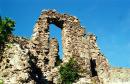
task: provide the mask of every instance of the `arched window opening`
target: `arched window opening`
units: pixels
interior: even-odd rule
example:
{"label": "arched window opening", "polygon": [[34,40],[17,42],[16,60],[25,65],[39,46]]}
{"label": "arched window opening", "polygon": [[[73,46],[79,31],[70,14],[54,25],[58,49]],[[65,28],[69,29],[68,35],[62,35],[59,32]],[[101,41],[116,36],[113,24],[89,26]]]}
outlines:
{"label": "arched window opening", "polygon": [[59,46],[59,50],[58,54],[61,60],[63,58],[62,55],[63,57],[62,44],[62,32],[61,28],[58,27],[53,24],[50,24],[49,26],[50,36],[50,40],[52,38],[56,38],[58,42]]}

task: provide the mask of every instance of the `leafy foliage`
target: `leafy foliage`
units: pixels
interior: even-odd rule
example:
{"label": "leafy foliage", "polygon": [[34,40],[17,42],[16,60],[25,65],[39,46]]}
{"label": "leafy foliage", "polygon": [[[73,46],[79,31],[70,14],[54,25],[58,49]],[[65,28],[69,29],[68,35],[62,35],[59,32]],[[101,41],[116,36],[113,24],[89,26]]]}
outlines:
{"label": "leafy foliage", "polygon": [[59,71],[61,78],[63,84],[72,84],[75,80],[79,78],[79,73],[78,75],[79,71],[78,72],[79,68],[77,62],[72,58],[71,58],[68,63],[65,64],[60,67]]}
{"label": "leafy foliage", "polygon": [[14,29],[15,25],[15,21],[14,21],[7,17],[3,18],[0,17],[0,42],[4,42],[8,40],[7,39],[8,35],[12,34],[12,32]]}
{"label": "leafy foliage", "polygon": [[0,84],[3,84],[3,80],[1,78],[0,80]]}

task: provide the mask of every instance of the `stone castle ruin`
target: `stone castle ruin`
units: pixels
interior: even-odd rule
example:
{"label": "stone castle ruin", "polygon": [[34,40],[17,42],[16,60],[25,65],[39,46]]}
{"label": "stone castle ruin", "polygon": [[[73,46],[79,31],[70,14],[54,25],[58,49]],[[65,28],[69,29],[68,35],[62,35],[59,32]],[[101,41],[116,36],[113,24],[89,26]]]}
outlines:
{"label": "stone castle ruin", "polygon": [[[55,67],[56,57],[57,55],[58,57],[58,44],[55,38],[50,40],[49,39],[49,25],[52,24],[53,24],[61,28],[62,32],[62,36],[63,54],[63,63],[66,62],[68,62],[71,57],[75,58],[84,70],[86,72],[82,75],[91,77],[92,76],[97,76],[97,75],[98,74],[102,75],[104,75],[100,78],[103,79],[103,78],[105,74],[107,78],[108,76],[109,75],[105,73],[107,72],[108,74],[109,67],[108,63],[104,56],[100,53],[100,51],[97,46],[96,42],[96,38],[95,36],[90,34],[90,35],[85,33],[85,29],[81,26],[79,21],[76,17],[70,16],[66,14],[60,14],[54,11],[50,10],[51,11],[46,11],[42,12],[35,26],[33,35],[32,36],[32,42],[35,46],[34,51],[38,52],[37,55],[39,59],[37,64],[38,66],[43,68],[42,71],[44,73],[49,70],[53,69]],[[90,65],[94,65],[96,66],[92,68],[98,73],[95,75],[93,73],[90,67],[92,66]],[[96,68],[98,69],[97,72],[96,70]],[[42,57],[40,57],[41,55],[42,53]],[[43,61],[44,59],[44,63]],[[47,62],[49,63],[46,63]]]}
{"label": "stone castle ruin", "polygon": [[58,55],[59,50],[58,47],[59,46],[58,42],[56,38],[50,38],[49,25],[52,24],[56,25],[57,27],[61,28],[62,32],[62,36],[63,56],[62,62],[61,64],[68,62],[70,58],[74,58],[78,63],[82,70],[81,76],[82,77],[77,80],[76,80],[74,84],[109,84],[111,71],[110,66],[107,60],[103,54],[100,51],[96,43],[96,36],[92,34],[88,33],[86,33],[85,28],[83,28],[80,24],[79,20],[75,17],[67,14],[60,14],[53,10],[48,10],[42,12],[35,25],[34,28],[31,40],[29,40],[19,37],[14,37],[10,40],[14,43],[11,44],[11,48],[8,48],[8,43],[2,58],[3,61],[0,61],[0,75],[0,79],[4,79],[5,83],[10,84],[8,83],[23,84],[59,84],[58,81],[59,77],[58,68],[61,66],[56,66]]}

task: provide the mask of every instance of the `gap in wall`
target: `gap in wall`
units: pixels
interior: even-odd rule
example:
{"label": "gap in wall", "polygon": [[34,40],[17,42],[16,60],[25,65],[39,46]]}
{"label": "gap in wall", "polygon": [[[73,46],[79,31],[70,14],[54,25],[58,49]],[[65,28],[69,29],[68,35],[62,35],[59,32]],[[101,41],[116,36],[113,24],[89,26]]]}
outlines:
{"label": "gap in wall", "polygon": [[59,50],[58,54],[60,57],[61,60],[63,57],[62,43],[62,32],[61,28],[60,28],[53,24],[50,24],[49,26],[50,36],[50,40],[52,38],[56,38],[58,41],[59,46]]}

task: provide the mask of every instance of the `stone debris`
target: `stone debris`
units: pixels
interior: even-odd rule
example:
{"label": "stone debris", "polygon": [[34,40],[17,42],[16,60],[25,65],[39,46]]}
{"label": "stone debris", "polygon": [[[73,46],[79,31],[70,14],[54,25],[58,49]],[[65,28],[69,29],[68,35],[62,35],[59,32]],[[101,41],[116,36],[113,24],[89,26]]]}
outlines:
{"label": "stone debris", "polygon": [[[61,14],[56,12],[56,10],[43,10],[34,27],[34,28],[31,40],[19,37],[13,37],[15,36],[10,37],[11,41],[6,47],[0,61],[0,79],[3,79],[5,84],[59,84],[60,76],[58,72],[60,66],[69,61],[70,58],[74,58],[77,62],[81,69],[81,73],[79,73],[82,77],[77,80],[72,84],[109,84],[110,80],[115,81],[116,77],[115,79],[111,77],[113,72],[117,72],[118,74],[118,70],[111,70],[108,61],[105,56],[101,53],[96,43],[96,36],[93,34],[86,32],[85,28],[80,25],[80,21],[74,16],[71,16],[67,14]],[[50,24],[54,24],[60,28],[61,28],[62,32],[62,36],[63,56],[62,63],[58,66],[56,66],[57,59],[59,50],[59,46],[58,41],[54,38],[50,38],[49,26]],[[125,81],[128,79],[121,79],[123,80],[121,81]],[[120,72],[124,73],[123,71]]]}

